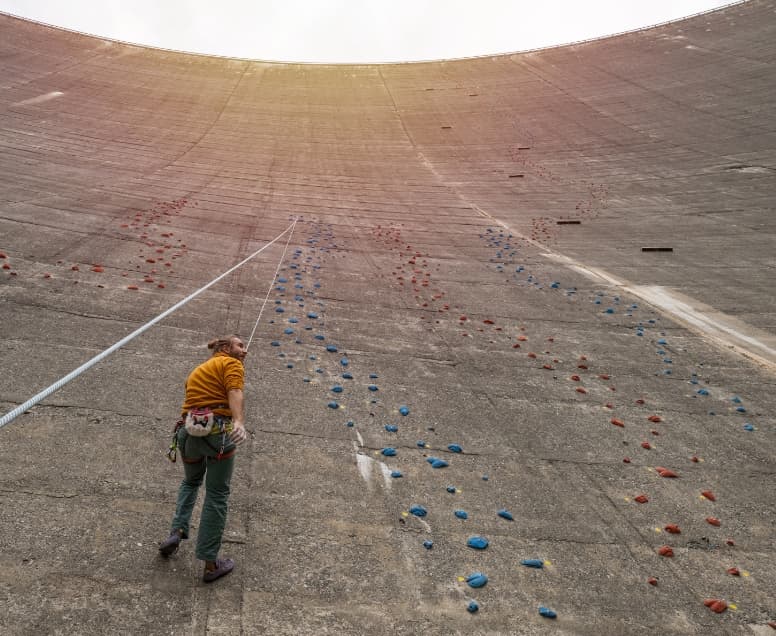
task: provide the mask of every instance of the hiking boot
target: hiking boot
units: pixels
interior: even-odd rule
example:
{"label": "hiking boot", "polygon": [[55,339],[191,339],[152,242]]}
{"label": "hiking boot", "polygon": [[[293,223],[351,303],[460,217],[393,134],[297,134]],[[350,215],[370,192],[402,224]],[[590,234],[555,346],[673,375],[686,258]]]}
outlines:
{"label": "hiking boot", "polygon": [[215,564],[215,570],[209,570],[205,569],[203,576],[203,580],[206,584],[212,582],[225,575],[229,574],[234,569],[234,561],[230,558],[223,559],[216,559]]}
{"label": "hiking boot", "polygon": [[168,557],[175,553],[178,550],[182,537],[181,533],[177,530],[173,530],[168,537],[168,538],[161,542],[159,546],[159,552],[164,557]]}

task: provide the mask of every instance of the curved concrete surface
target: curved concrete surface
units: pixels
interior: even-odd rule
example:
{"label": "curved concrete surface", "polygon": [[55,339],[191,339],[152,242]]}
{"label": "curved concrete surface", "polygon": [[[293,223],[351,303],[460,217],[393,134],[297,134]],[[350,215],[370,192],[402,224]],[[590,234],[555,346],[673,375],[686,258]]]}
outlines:
{"label": "curved concrete surface", "polygon": [[[0,211],[2,408],[4,414],[212,279],[298,221],[286,258],[279,243],[0,431],[0,625],[4,633],[504,633],[515,634],[768,633],[776,617],[774,559],[774,222],[776,6],[753,1],[638,33],[536,52],[438,63],[346,66],[291,65],[201,57],[117,44],[0,15]],[[217,333],[250,333],[269,288],[270,296],[247,360],[249,442],[238,459],[224,548],[239,564],[230,578],[205,587],[189,545],[167,562],[156,557],[156,544],[167,532],[181,469],[163,459],[187,371],[205,356],[204,342]],[[471,589],[462,578],[479,570],[490,577],[485,588]],[[487,551],[475,552],[465,540],[476,533],[491,540]],[[724,599],[729,609],[718,615],[704,606],[704,599]],[[408,513],[414,503],[428,508],[424,519]],[[541,559],[541,570],[521,566],[522,559]],[[556,620],[539,615],[540,605],[557,611]],[[430,457],[444,458],[450,466],[432,469]],[[660,478],[661,466],[680,478]],[[495,514],[510,509],[512,523]]]}

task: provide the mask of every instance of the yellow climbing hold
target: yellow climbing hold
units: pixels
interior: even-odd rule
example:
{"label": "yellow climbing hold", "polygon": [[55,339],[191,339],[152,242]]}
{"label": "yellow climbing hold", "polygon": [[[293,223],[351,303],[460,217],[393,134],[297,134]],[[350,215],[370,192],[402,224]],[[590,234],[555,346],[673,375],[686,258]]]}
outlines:
{"label": "yellow climbing hold", "polygon": [[737,604],[731,603],[728,605],[728,609],[734,611],[736,611],[738,608]]}
{"label": "yellow climbing hold", "polygon": [[661,533],[662,531],[663,530],[659,527],[656,527],[655,530],[656,533]]}
{"label": "yellow climbing hold", "polygon": [[466,578],[462,576],[458,576],[457,578],[458,582],[463,582],[467,579]]}
{"label": "yellow climbing hold", "polygon": [[406,517],[410,514],[406,511],[402,511],[401,513],[402,517]]}
{"label": "yellow climbing hold", "polygon": [[749,577],[750,575],[751,574],[747,571],[743,571],[742,570],[741,575],[745,577]]}
{"label": "yellow climbing hold", "polygon": [[552,565],[551,561],[547,560],[543,562],[545,566],[550,566]]}

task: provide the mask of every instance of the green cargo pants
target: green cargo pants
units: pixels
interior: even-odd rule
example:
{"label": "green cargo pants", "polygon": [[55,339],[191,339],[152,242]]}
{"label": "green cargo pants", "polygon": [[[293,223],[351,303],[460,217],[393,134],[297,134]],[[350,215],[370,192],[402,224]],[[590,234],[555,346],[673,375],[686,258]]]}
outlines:
{"label": "green cargo pants", "polygon": [[[204,479],[206,493],[203,505],[197,537],[196,556],[199,560],[214,561],[218,555],[226,522],[230,484],[234,466],[234,454],[226,458],[215,459],[222,447],[222,435],[213,435],[206,437],[191,437],[182,427],[178,433],[178,447],[181,451],[184,469],[184,476],[178,492],[176,511],[172,523],[171,531],[181,530],[183,538],[188,538],[190,518],[196,501],[199,488]],[[234,450],[235,446],[227,437],[223,452],[229,454]]]}

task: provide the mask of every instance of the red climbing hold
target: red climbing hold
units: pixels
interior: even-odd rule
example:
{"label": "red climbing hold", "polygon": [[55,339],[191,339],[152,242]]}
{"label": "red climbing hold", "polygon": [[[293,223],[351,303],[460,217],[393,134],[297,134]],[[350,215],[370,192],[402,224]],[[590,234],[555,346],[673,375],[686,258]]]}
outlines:
{"label": "red climbing hold", "polygon": [[666,545],[662,546],[658,549],[658,554],[665,557],[673,557],[674,555],[673,549],[669,546]]}
{"label": "red climbing hold", "polygon": [[691,460],[693,463],[697,463],[701,460],[696,456],[693,456],[692,458],[691,456]]}
{"label": "red climbing hold", "polygon": [[527,357],[534,359],[536,359],[537,355],[535,353],[531,352],[530,351],[527,355]]}
{"label": "red climbing hold", "polygon": [[657,415],[652,415],[647,418],[649,422],[658,423],[662,421],[661,417]]}
{"label": "red climbing hold", "polygon": [[630,462],[631,464],[631,459],[629,457],[625,457],[624,459],[623,457],[623,463],[629,464]]}
{"label": "red climbing hold", "polygon": [[669,469],[663,467],[657,466],[656,470],[660,477],[667,478],[676,478],[679,476],[675,472]]}
{"label": "red climbing hold", "polygon": [[736,567],[732,567],[727,569],[727,573],[732,576],[740,576],[740,572],[739,568]]}
{"label": "red climbing hold", "polygon": [[726,544],[729,546],[734,546],[736,545],[735,540],[731,538],[727,538],[726,540]]}
{"label": "red climbing hold", "polygon": [[77,265],[73,265],[71,268],[72,271],[79,271],[79,266]]}
{"label": "red climbing hold", "polygon": [[575,391],[581,394],[587,394],[587,390],[585,388],[581,387],[577,387]]}
{"label": "red climbing hold", "polygon": [[489,319],[487,319],[483,320],[483,323],[486,324],[490,325],[494,324],[494,321]]}
{"label": "red climbing hold", "polygon": [[132,290],[138,290],[139,288],[138,286],[134,285],[131,285],[127,286],[127,289]]}
{"label": "red climbing hold", "polygon": [[101,266],[94,265],[91,269],[92,272],[100,273],[104,272],[104,268]]}
{"label": "red climbing hold", "polygon": [[633,498],[635,499],[633,500],[640,504],[646,503],[650,500],[646,494],[641,494]]}
{"label": "red climbing hold", "polygon": [[570,378],[573,381],[580,381],[580,379],[581,379],[579,375],[573,374],[575,375],[571,375]]}
{"label": "red climbing hold", "polygon": [[652,586],[656,586],[658,585],[658,581],[657,578],[653,577],[649,577],[647,580],[648,584]]}
{"label": "red climbing hold", "polygon": [[587,370],[588,368],[588,366],[584,364],[581,364],[577,365],[577,368],[583,370]]}
{"label": "red climbing hold", "polygon": [[647,450],[650,450],[651,448],[650,442],[644,441],[641,443],[641,447]]}
{"label": "red climbing hold", "polygon": [[467,316],[463,315],[459,317],[459,320],[462,322],[467,320],[468,319]]}
{"label": "red climbing hold", "polygon": [[514,349],[520,348],[520,344],[516,343],[515,343],[512,348],[516,348]]}
{"label": "red climbing hold", "polygon": [[607,403],[603,406],[608,409],[614,409],[614,405],[611,403]]}
{"label": "red climbing hold", "polygon": [[716,613],[722,613],[728,609],[728,604],[724,600],[718,599],[706,599],[703,604],[712,611]]}
{"label": "red climbing hold", "polygon": [[553,370],[554,368],[549,364],[544,364],[543,367],[543,369],[549,370]]}
{"label": "red climbing hold", "polygon": [[721,523],[719,519],[715,517],[706,517],[706,522],[711,525],[717,527],[721,526]]}
{"label": "red climbing hold", "polygon": [[713,492],[709,490],[701,491],[701,495],[707,499],[712,502],[716,501],[716,498]]}
{"label": "red climbing hold", "polygon": [[664,528],[665,531],[671,534],[681,534],[681,530],[677,524],[667,524]]}
{"label": "red climbing hold", "polygon": [[641,399],[638,399],[634,402],[639,405],[643,405],[645,404],[645,400]]}
{"label": "red climbing hold", "polygon": [[624,422],[621,420],[617,418],[612,418],[610,423],[616,426],[624,428]]}
{"label": "red climbing hold", "polygon": [[599,379],[605,380],[609,380],[610,378],[611,377],[607,374],[599,374]]}

